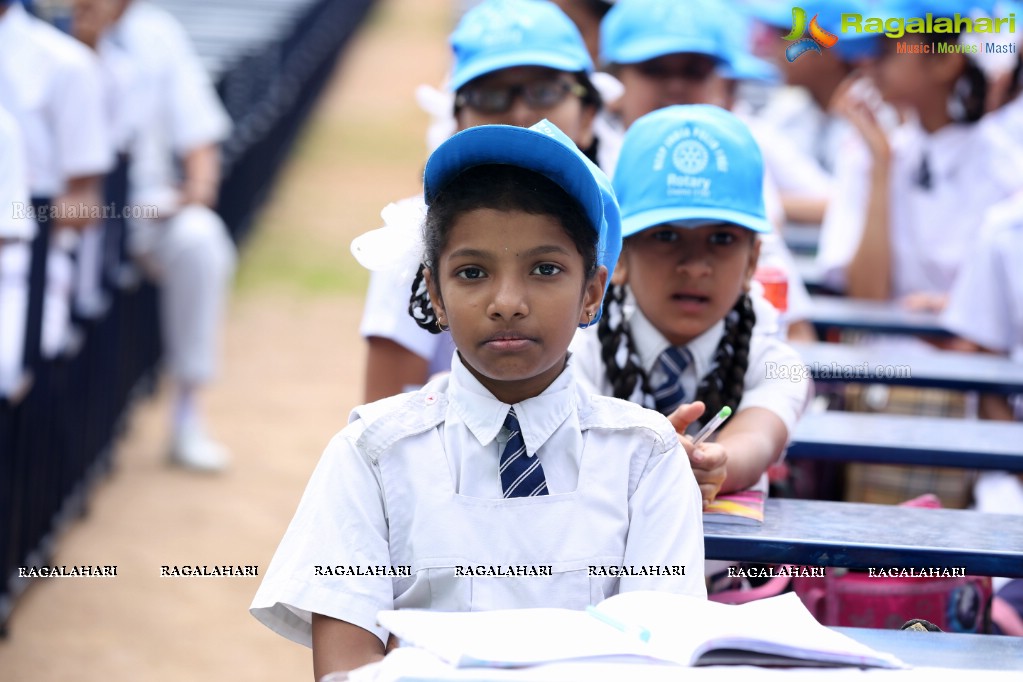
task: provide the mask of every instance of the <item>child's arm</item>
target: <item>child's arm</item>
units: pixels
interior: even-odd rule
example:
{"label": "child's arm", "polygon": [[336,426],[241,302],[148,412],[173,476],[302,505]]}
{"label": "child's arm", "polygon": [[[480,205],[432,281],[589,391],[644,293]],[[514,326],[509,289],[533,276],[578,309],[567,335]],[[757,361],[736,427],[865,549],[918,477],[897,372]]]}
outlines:
{"label": "child's arm", "polygon": [[782,419],[766,408],[750,407],[738,411],[721,429],[715,443],[707,444],[707,451],[716,446],[723,448],[726,456],[726,476],[720,492],[731,492],[745,489],[755,484],[770,465],[778,460],[788,441],[788,431]]}
{"label": "child's arm", "polygon": [[364,398],[367,403],[404,392],[408,386],[418,386],[426,383],[429,372],[429,365],[428,361],[400,344],[390,339],[378,336],[372,336],[367,339],[368,349],[365,377],[365,387]]}
{"label": "child's arm", "polygon": [[687,458],[679,442],[669,442],[670,435],[663,433],[635,490],[629,500],[630,522],[623,561],[624,566],[660,565],[665,566],[685,566],[684,575],[622,576],[619,591],[652,590],[688,594],[705,599],[703,518],[700,494]]}
{"label": "child's arm", "polygon": [[328,673],[342,671],[346,672],[381,659],[385,652],[384,645],[376,635],[360,627],[344,621],[314,613],[312,617],[312,646],[314,678],[318,680]]}
{"label": "child's arm", "polygon": [[851,90],[846,90],[835,104],[837,111],[848,119],[858,130],[869,148],[872,160],[869,179],[869,192],[863,232],[859,244],[846,268],[846,292],[850,297],[884,300],[890,298],[892,286],[890,223],[890,184],[891,150],[886,134],[868,104]]}

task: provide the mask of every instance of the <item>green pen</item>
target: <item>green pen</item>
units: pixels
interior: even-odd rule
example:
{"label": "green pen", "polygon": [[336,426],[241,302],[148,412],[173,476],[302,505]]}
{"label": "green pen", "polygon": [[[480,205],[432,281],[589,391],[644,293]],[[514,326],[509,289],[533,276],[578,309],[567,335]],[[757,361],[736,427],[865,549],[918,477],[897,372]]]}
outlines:
{"label": "green pen", "polygon": [[694,446],[700,444],[716,431],[719,426],[732,414],[731,407],[725,406],[694,436],[693,443]]}

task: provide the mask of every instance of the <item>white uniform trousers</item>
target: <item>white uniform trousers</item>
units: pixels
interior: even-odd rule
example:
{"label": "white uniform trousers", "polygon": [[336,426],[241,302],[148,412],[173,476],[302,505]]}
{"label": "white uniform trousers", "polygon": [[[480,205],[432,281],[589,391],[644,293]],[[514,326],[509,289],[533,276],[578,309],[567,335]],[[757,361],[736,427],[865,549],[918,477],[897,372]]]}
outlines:
{"label": "white uniform trousers", "polygon": [[170,219],[133,221],[130,226],[132,250],[149,273],[158,281],[160,290],[160,314],[166,367],[171,377],[179,383],[198,385],[207,382],[216,375],[220,329],[227,297],[236,265],[236,251],[225,224],[215,212],[203,206],[191,205],[183,208]]}

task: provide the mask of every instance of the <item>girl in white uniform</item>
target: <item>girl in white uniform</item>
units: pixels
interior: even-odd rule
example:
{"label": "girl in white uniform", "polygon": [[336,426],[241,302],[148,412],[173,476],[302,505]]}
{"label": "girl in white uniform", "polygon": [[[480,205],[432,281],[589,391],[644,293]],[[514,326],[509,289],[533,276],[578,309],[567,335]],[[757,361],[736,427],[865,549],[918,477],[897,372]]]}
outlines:
{"label": "girl in white uniform", "polygon": [[[728,102],[727,83],[722,73],[732,65],[733,53],[732,41],[725,36],[728,30],[738,30],[738,25],[726,26],[728,13],[734,11],[720,6],[713,0],[679,3],[672,0],[619,0],[604,19],[601,28],[601,47],[603,58],[624,86],[623,94],[615,105],[621,115],[621,134],[639,117],[662,107],[687,104],[712,104],[723,106]],[[787,318],[789,334],[806,339],[816,338],[812,327],[806,320],[809,313],[809,296],[785,243],[773,233],[765,235],[762,241],[764,260],[784,271],[788,283]],[[773,199],[772,205],[777,209],[771,219],[780,227],[784,218],[774,182],[765,182],[762,192]]]}
{"label": "girl in white uniform", "polygon": [[573,366],[595,392],[640,402],[669,415],[681,404],[698,401],[704,404],[703,422],[727,405],[734,411],[715,441],[698,446],[691,461],[706,500],[712,500],[719,490],[727,492],[766,485],[765,470],[779,459],[809,398],[811,386],[800,357],[780,339],[755,331],[756,316],[748,293],[760,250],[759,235],[769,231],[760,190],[763,172],[759,150],[746,126],[732,114],[713,105],[678,105],[657,110],[638,119],[625,135],[614,185],[622,209],[624,248],[598,329],[580,331],[573,342]]}
{"label": "girl in white uniform", "polygon": [[[564,13],[547,0],[486,0],[466,13],[450,37],[454,63],[448,86],[451,97],[448,114],[453,113],[453,129],[436,135],[443,138],[455,131],[483,124],[529,126],[544,118],[551,120],[595,160],[597,154],[593,126],[601,100],[589,77],[594,67],[578,29]],[[412,285],[421,290],[422,280],[412,281],[417,263],[410,263],[372,274],[359,332],[368,343],[365,396],[367,402],[424,384],[429,377],[448,369],[453,346],[448,334],[432,335],[419,328],[410,316],[406,303]],[[388,206],[383,215],[388,225],[406,232],[395,237],[400,242],[407,241],[405,235],[420,230],[422,198],[418,196]]]}
{"label": "girl in white uniform", "polygon": [[[941,53],[948,43],[959,41],[955,33],[909,34],[898,40],[884,40],[881,56],[869,73],[884,99],[904,113],[907,120],[889,138],[868,105],[849,88],[836,105],[858,129],[867,147],[851,146],[839,161],[834,185],[842,189],[833,196],[823,223],[817,263],[828,284],[852,297],[885,300],[905,300],[916,307],[940,309],[962,263],[974,245],[984,212],[1022,184],[1019,152],[1003,142],[1001,131],[983,117],[987,82],[983,72],[966,53]],[[910,16],[947,16],[951,10],[946,3],[923,0],[911,3]],[[902,44],[928,49],[929,53],[897,54]]]}
{"label": "girl in white uniform", "polygon": [[[419,389],[355,409],[348,425],[328,446],[252,604],[252,614],[277,632],[313,648],[314,675],[356,667],[382,656],[389,634],[375,623],[378,611],[399,607],[460,611],[545,606],[583,608],[619,591],[649,589],[704,596],[702,523],[698,490],[686,454],[671,424],[658,413],[621,401],[592,395],[575,379],[567,349],[575,330],[599,318],[606,281],[621,248],[618,209],[607,180],[553,124],[543,120],[531,128],[480,126],[459,133],[439,147],[425,166],[425,194],[428,204],[423,261],[429,296],[416,298],[424,326],[448,329],[457,346],[450,373]],[[589,566],[609,566],[616,575],[590,575]],[[543,573],[532,577],[507,577],[508,570]],[[505,572],[504,577],[477,575],[479,569]]]}

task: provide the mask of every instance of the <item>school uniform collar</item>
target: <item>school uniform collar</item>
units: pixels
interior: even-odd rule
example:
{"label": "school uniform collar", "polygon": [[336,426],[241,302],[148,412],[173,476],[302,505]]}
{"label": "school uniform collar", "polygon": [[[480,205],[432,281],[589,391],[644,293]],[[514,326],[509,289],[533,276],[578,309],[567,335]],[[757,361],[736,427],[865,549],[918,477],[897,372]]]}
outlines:
{"label": "school uniform collar", "polygon": [[[662,353],[672,345],[643,314],[637,305],[635,306],[629,320],[636,351],[648,376],[654,369]],[[697,378],[705,376],[713,367],[713,361],[717,347],[724,332],[724,320],[719,320],[703,333],[684,346],[691,356],[691,363],[684,373],[694,372]]]}
{"label": "school uniform collar", "polygon": [[951,123],[933,132],[926,131],[915,118],[911,118],[902,127],[903,140],[907,151],[905,158],[914,171],[925,155],[934,184],[939,184],[954,179],[958,171],[974,151],[973,147],[977,139],[974,135],[981,123],[968,124],[962,123]]}
{"label": "school uniform collar", "polygon": [[447,397],[450,406],[482,446],[486,446],[495,440],[501,430],[510,407],[514,407],[527,450],[527,455],[532,456],[568,418],[576,408],[576,393],[574,389],[573,372],[567,365],[560,375],[539,395],[511,406],[497,399],[467,369],[456,352],[453,356]]}

